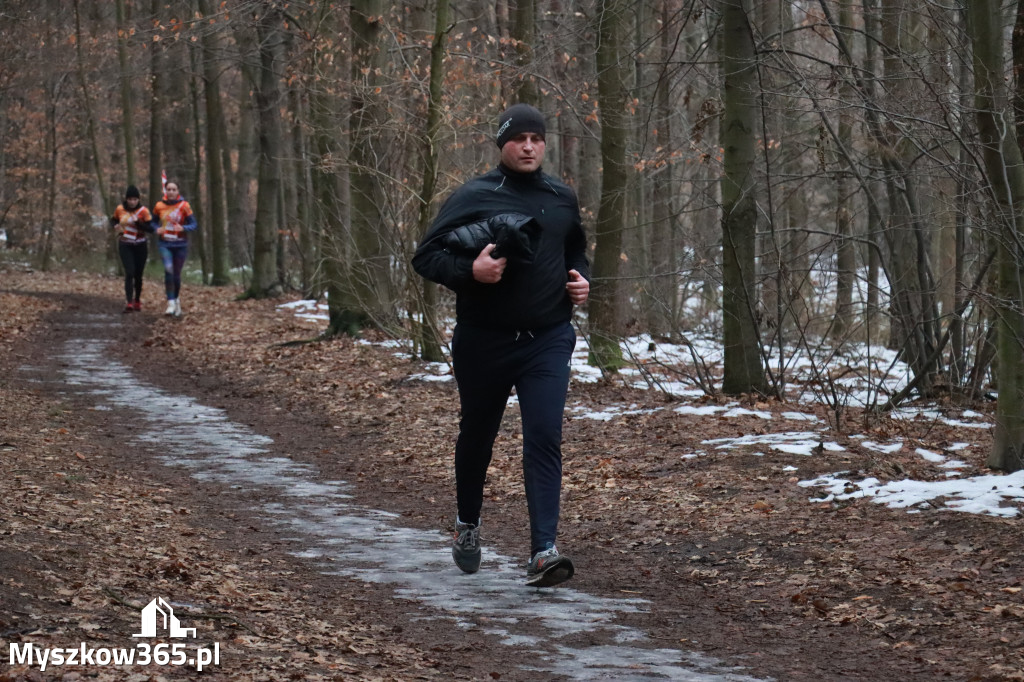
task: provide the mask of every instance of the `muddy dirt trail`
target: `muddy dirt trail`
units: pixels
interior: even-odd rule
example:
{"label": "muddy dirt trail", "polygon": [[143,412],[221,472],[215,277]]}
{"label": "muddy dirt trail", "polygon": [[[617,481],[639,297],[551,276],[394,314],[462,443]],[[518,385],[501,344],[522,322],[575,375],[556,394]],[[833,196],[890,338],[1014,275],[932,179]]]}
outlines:
{"label": "muddy dirt trail", "polygon": [[[232,303],[224,292],[202,292],[181,321],[150,313],[120,315],[115,297],[46,291],[29,280],[15,295],[38,306],[3,359],[4,433],[0,436],[8,526],[0,538],[5,581],[0,589],[0,630],[7,641],[47,646],[134,646],[141,605],[164,597],[204,644],[218,643],[222,663],[200,674],[189,665],[96,667],[97,679],[211,679],[800,680],[966,679],[981,661],[957,660],[955,639],[937,627],[897,630],[832,617],[836,596],[776,583],[753,553],[770,555],[773,575],[788,574],[793,585],[830,572],[825,558],[800,546],[815,529],[802,515],[786,529],[757,525],[745,535],[701,529],[645,544],[645,531],[670,525],[680,512],[650,504],[639,519],[629,511],[643,497],[589,498],[569,490],[563,536],[581,572],[567,586],[539,591],[524,587],[525,510],[514,461],[496,460],[486,504],[484,568],[475,576],[462,575],[449,560],[451,479],[444,445],[454,433],[455,388],[408,381],[385,351],[348,341],[270,350],[272,343],[311,335],[265,302]],[[39,667],[11,664],[4,649],[0,679],[32,679]],[[594,434],[567,428],[567,457],[596,444]],[[515,414],[503,438],[516,445]],[[990,669],[984,679],[1014,679]],[[909,522],[898,532],[919,538]],[[238,360],[257,346],[259,359]],[[868,593],[851,585],[849,600]],[[43,673],[51,680],[73,668]]]}

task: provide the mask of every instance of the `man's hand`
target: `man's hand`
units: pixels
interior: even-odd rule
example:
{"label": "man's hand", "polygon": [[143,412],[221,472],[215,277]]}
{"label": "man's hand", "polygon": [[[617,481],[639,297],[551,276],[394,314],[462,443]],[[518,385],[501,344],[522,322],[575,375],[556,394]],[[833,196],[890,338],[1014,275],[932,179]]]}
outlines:
{"label": "man's hand", "polygon": [[496,245],[492,243],[485,246],[472,264],[472,271],[474,279],[482,283],[492,284],[500,281],[507,263],[507,259],[503,257],[495,259],[490,255]]}
{"label": "man's hand", "polygon": [[569,276],[569,280],[566,285],[567,290],[571,301],[574,305],[583,305],[588,299],[590,287],[589,281],[584,278],[579,272],[574,269],[568,272]]}

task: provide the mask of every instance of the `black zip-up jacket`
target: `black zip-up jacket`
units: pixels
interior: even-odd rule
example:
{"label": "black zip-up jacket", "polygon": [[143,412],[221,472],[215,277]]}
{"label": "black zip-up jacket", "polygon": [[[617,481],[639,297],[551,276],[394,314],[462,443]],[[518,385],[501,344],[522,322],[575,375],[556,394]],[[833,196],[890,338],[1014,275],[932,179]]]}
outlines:
{"label": "black zip-up jacket", "polygon": [[[500,164],[497,168],[464,184],[445,201],[432,226],[422,240],[412,260],[413,268],[424,278],[445,285],[456,293],[456,314],[458,323],[494,329],[523,331],[540,329],[571,320],[572,305],[565,287],[569,270],[574,269],[590,281],[590,266],[585,254],[586,244],[576,194],[570,187],[539,170],[528,174],[517,173]],[[472,274],[472,264],[478,254],[457,253],[444,247],[444,235],[464,225],[509,212],[521,213],[533,217],[540,226],[540,238],[533,261],[529,263],[509,261],[499,282],[487,284],[476,281]]]}

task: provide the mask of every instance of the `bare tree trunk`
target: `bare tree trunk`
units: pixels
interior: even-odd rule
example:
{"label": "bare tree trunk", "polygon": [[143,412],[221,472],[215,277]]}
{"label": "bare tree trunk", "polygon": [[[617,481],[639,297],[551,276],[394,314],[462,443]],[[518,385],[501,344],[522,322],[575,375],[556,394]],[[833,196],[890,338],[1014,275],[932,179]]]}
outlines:
{"label": "bare tree trunk", "polygon": [[292,147],[294,159],[289,168],[295,194],[295,213],[294,217],[298,233],[298,250],[300,258],[300,286],[305,298],[316,298],[320,295],[316,285],[317,239],[318,223],[312,217],[312,189],[310,155],[308,147],[309,143],[303,128],[303,122],[308,120],[308,107],[303,95],[298,88],[293,88],[290,92],[294,117],[292,132]]}
{"label": "bare tree trunk", "polygon": [[[423,181],[420,194],[417,235],[424,235],[429,227],[431,216],[431,207],[436,191],[438,156],[438,136],[440,128],[443,96],[442,88],[445,74],[444,59],[448,28],[449,0],[437,0],[431,53],[426,128],[423,138]],[[439,324],[437,317],[438,293],[437,284],[423,279],[422,302],[422,322],[419,339],[422,359],[432,362],[441,362],[444,358],[440,344]]]}
{"label": "bare tree trunk", "polygon": [[721,146],[724,150],[722,183],[723,297],[724,369],[723,392],[730,395],[766,392],[766,380],[760,352],[760,340],[756,318],[755,251],[757,219],[754,194],[758,104],[754,45],[749,19],[750,9],[749,0],[721,0],[722,23],[721,50],[724,75],[724,111],[721,130]]}
{"label": "bare tree trunk", "polygon": [[530,72],[533,60],[533,48],[536,38],[536,15],[535,0],[512,0],[514,7],[512,30],[512,37],[516,42],[518,86],[516,92],[517,101],[530,104],[536,107],[540,107],[540,93],[535,79]]}
{"label": "bare tree trunk", "polygon": [[[206,121],[206,160],[209,200],[209,214],[203,228],[209,232],[211,245],[210,270],[210,284],[217,286],[228,285],[230,281],[227,246],[226,203],[223,158],[225,128],[218,77],[220,66],[216,60],[221,48],[219,33],[208,26],[202,37],[202,52]],[[211,17],[210,0],[198,0],[198,10],[203,17]]]}
{"label": "bare tree trunk", "polygon": [[53,247],[53,227],[56,223],[57,179],[57,172],[59,151],[57,143],[58,106],[65,75],[50,73],[47,84],[46,123],[45,151],[48,163],[46,194],[46,216],[41,226],[41,250],[38,267],[44,272],[49,270]]}
{"label": "bare tree trunk", "polygon": [[601,196],[596,228],[592,287],[589,301],[590,363],[607,371],[616,371],[623,366],[618,315],[619,297],[619,270],[621,258],[627,186],[626,149],[629,124],[625,116],[625,68],[623,64],[623,46],[627,19],[626,12],[628,5],[624,0],[600,0],[598,16],[599,27],[598,68],[598,91],[601,116],[601,157],[602,169]]}
{"label": "bare tree trunk", "polygon": [[206,221],[205,202],[202,191],[203,163],[203,129],[200,113],[201,107],[198,80],[201,58],[198,46],[189,46],[189,55],[191,64],[189,84],[192,120],[193,163],[194,185],[195,190],[190,203],[198,225],[189,244],[195,251],[201,265],[202,278],[203,284],[209,284],[211,268],[206,236]]}
{"label": "bare tree trunk", "polygon": [[257,207],[254,233],[253,278],[245,295],[255,298],[275,297],[281,294],[281,287],[277,277],[276,256],[281,173],[280,161],[281,137],[280,103],[281,87],[277,72],[282,41],[279,10],[271,3],[266,3],[257,24],[260,64],[260,79],[256,97],[259,122],[259,158]]}
{"label": "bare tree trunk", "polygon": [[[150,62],[150,102],[149,109],[150,119],[149,142],[149,178],[147,200],[148,206],[153,206],[162,195],[161,175],[163,167],[163,152],[162,135],[163,125],[162,116],[163,108],[162,77],[163,67],[161,58],[162,50],[160,41],[152,40],[150,44],[149,52]],[[163,4],[162,0],[151,0],[150,6],[151,20],[159,21],[161,8]]]}
{"label": "bare tree trunk", "polygon": [[[832,330],[832,337],[840,342],[845,339],[852,325],[852,300],[856,263],[853,233],[851,184],[847,170],[841,162],[836,172],[836,266],[837,274],[836,307]],[[840,106],[838,136],[841,144],[847,149],[853,148],[853,117],[847,104],[853,101],[852,80],[844,78],[840,87]],[[852,10],[849,0],[840,0],[839,25],[849,40],[852,26]]]}
{"label": "bare tree trunk", "polygon": [[[83,53],[83,38],[79,2],[75,0],[74,5],[75,29],[75,44],[77,73],[82,96],[82,104],[87,122],[87,132],[91,149],[91,165],[95,174],[100,197],[101,209],[105,215],[110,215],[114,209],[114,203],[106,185],[98,139],[95,115],[90,88],[87,81],[85,63]],[[108,237],[105,252],[106,260],[113,263],[118,276],[123,274],[123,264],[118,256],[117,247],[118,237],[112,231]],[[88,212],[94,203],[90,201],[83,204]]]}
{"label": "bare tree trunk", "polygon": [[[100,194],[103,208],[107,215],[112,214],[115,207],[108,191],[101,160],[104,156],[99,148],[96,123],[89,86],[86,77],[86,71],[82,51],[83,37],[81,27],[79,0],[75,0],[74,5],[76,40],[76,60],[79,83],[82,93],[82,99],[87,121],[87,132],[92,151],[94,169],[97,181],[97,188]],[[113,247],[116,251],[116,242]]]}
{"label": "bare tree trunk", "polygon": [[[785,281],[788,268],[785,259],[785,246],[789,232],[786,175],[784,167],[789,137],[786,128],[786,110],[782,79],[777,76],[779,70],[762,66],[759,70],[761,106],[765,140],[771,140],[762,149],[765,168],[759,199],[766,207],[766,229],[758,234],[758,277],[763,315],[762,324],[768,331],[766,343],[774,346],[777,342],[779,361],[783,363],[785,310],[787,286]],[[758,39],[768,47],[769,54],[779,52],[784,55],[787,32],[782,29],[790,24],[782,17],[791,11],[789,4],[783,0],[769,0],[755,6],[760,34]]]}
{"label": "bare tree trunk", "polygon": [[[957,148],[958,166],[956,191],[957,201],[955,237],[954,290],[954,316],[950,323],[951,342],[950,375],[950,382],[953,387],[962,387],[966,368],[966,345],[964,320],[960,312],[967,294],[965,281],[967,236],[970,228],[970,215],[968,189],[970,161],[968,151],[962,145]],[[971,105],[969,92],[970,88],[971,67],[966,56],[958,55],[956,59],[958,74],[961,110],[967,112]],[[957,14],[962,29],[966,35],[966,8],[961,8]],[[968,116],[961,120],[960,136],[967,137]],[[1020,64],[1018,68],[1024,69],[1024,51],[1022,51]],[[1014,58],[1016,64],[1017,54],[1015,49]]]}
{"label": "bare tree trunk", "polygon": [[[920,394],[926,396],[932,392],[934,369],[925,366],[939,340],[938,327],[939,320],[931,255],[931,237],[923,219],[920,203],[920,184],[908,167],[910,158],[917,155],[916,146],[903,132],[890,136],[887,147],[880,150],[881,163],[886,167],[890,202],[890,223],[886,238],[892,263],[890,268],[893,306],[892,329],[892,344],[914,372]],[[905,64],[921,49],[918,35],[920,19],[908,8],[906,0],[882,0],[883,41],[889,48],[884,61],[886,84],[901,97],[911,97],[915,94],[907,91]]]}
{"label": "bare tree trunk", "polygon": [[997,314],[998,398],[993,445],[987,461],[989,467],[1006,471],[1016,471],[1024,468],[1024,316],[1022,294],[1024,282],[1024,253],[1021,246],[1024,221],[1024,159],[1013,129],[1003,125],[1008,106],[1003,74],[1001,5],[997,0],[973,0],[968,6],[969,30],[973,42],[977,122],[985,165],[999,209],[996,213],[999,224],[997,243],[998,290],[994,299]]}
{"label": "bare tree trunk", "polygon": [[[880,305],[880,291],[878,282],[881,266],[879,249],[882,244],[882,234],[884,219],[876,202],[869,200],[867,204],[868,276],[865,318],[867,329],[867,339],[870,344],[877,335]],[[873,85],[877,67],[876,57],[877,23],[875,0],[862,0],[862,13],[864,17],[864,51],[864,70],[867,75],[864,81],[866,88]],[[869,187],[869,191],[876,195],[880,194],[875,187]]]}
{"label": "bare tree trunk", "polygon": [[134,111],[132,93],[132,86],[128,58],[128,48],[127,43],[130,32],[126,22],[125,0],[116,0],[117,52],[120,71],[120,89],[122,113],[122,131],[124,140],[126,169],[126,183],[130,185],[136,185],[134,119]]}
{"label": "bare tree trunk", "polygon": [[[277,242],[275,266],[277,280],[283,291],[289,286],[289,277],[287,263],[288,238],[290,221],[294,211],[293,196],[289,181],[292,177],[292,173],[286,172],[290,166],[282,159],[279,165],[280,169],[280,176],[278,206],[278,219]],[[281,148],[287,150],[290,146],[290,141],[282,139]],[[282,138],[287,137],[287,131],[283,126],[282,131]]]}
{"label": "bare tree trunk", "polygon": [[350,137],[349,174],[351,189],[351,231],[353,252],[349,265],[343,300],[329,299],[331,327],[334,332],[355,335],[363,327],[383,320],[385,303],[391,299],[386,274],[387,257],[383,244],[382,234],[384,197],[378,172],[378,154],[373,145],[382,143],[379,137],[384,119],[378,89],[382,60],[380,46],[382,0],[353,0],[350,12],[352,36],[352,89],[349,133]]}
{"label": "bare tree trunk", "polygon": [[256,52],[251,29],[243,28],[235,32],[235,42],[238,47],[241,76],[239,80],[237,95],[238,125],[234,146],[237,150],[237,170],[234,176],[234,192],[228,197],[228,232],[229,248],[232,266],[252,265],[252,261],[254,216],[252,203],[252,187],[257,166],[257,126],[252,92],[258,88],[258,71],[253,65]]}
{"label": "bare tree trunk", "polygon": [[[193,199],[199,191],[198,180],[195,176],[195,150],[193,144],[194,137],[188,134],[194,127],[194,116],[190,109],[192,98],[189,91],[192,80],[186,73],[163,79],[165,87],[161,93],[165,110],[161,118],[163,125],[163,144],[165,155],[165,168],[169,179],[178,182],[182,195],[194,205]],[[165,47],[163,65],[174,64],[190,64],[189,44],[184,41],[168,41]]]}
{"label": "bare tree trunk", "polygon": [[674,335],[678,332],[677,317],[679,283],[675,266],[677,258],[677,220],[673,202],[674,194],[673,151],[675,147],[672,123],[671,86],[669,74],[669,64],[674,52],[673,42],[669,29],[671,18],[668,2],[660,2],[661,31],[659,41],[660,70],[657,84],[655,126],[655,143],[661,150],[659,158],[666,160],[663,165],[659,163],[651,177],[653,199],[650,260],[652,266],[649,284],[650,297],[648,323],[652,333]]}

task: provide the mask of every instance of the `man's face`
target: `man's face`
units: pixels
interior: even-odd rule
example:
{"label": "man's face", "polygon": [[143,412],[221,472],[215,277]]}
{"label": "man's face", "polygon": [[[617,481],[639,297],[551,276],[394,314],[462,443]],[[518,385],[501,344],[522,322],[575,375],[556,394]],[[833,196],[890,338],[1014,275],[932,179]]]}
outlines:
{"label": "man's face", "polygon": [[541,166],[545,150],[545,141],[543,136],[532,132],[525,132],[517,135],[505,143],[501,150],[501,160],[504,165],[516,172],[527,173],[535,171]]}

